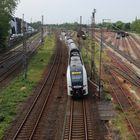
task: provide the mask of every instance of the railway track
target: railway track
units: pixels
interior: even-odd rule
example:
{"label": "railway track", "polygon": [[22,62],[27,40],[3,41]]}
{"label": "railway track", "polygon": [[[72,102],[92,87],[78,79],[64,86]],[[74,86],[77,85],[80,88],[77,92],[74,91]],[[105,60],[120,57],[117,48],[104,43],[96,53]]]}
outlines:
{"label": "railway track", "polygon": [[11,74],[15,72],[18,68],[22,66],[21,61],[22,60],[17,60],[19,61],[15,61],[17,62],[11,65],[11,66],[7,68],[7,70],[0,74],[0,82],[2,85],[2,82],[6,80]]}
{"label": "railway track", "polygon": [[140,50],[139,50],[134,42],[131,37],[128,37],[128,40],[134,53],[135,53],[138,63],[140,59]]}
{"label": "railway track", "polygon": [[[128,125],[128,129],[131,130],[132,133],[136,140],[139,140],[140,138],[140,128],[138,124],[140,123],[139,113],[138,112],[139,108],[133,99],[132,95],[122,87],[122,83],[118,82],[117,76],[118,77],[116,70],[115,71],[110,68],[108,69],[107,67],[108,71],[107,74],[109,78],[110,88],[111,88],[113,92],[112,95],[114,99],[119,106],[124,115],[126,121]],[[120,59],[117,59],[116,57],[114,58],[111,59],[114,59],[113,63],[115,67],[115,70],[117,66],[117,70],[121,71],[121,73],[128,73],[127,78],[128,79],[132,82],[133,79],[133,84],[134,84],[139,87],[139,79],[136,74],[135,71],[126,65],[125,64],[121,64]],[[112,45],[104,40],[105,44],[106,44],[116,51],[125,58],[135,65],[139,68],[139,63],[132,59],[129,55],[129,54],[122,52],[124,51],[119,50],[113,45]],[[121,45],[125,45],[123,46],[126,47],[126,44],[125,43]],[[124,77],[124,79],[126,75],[122,74]],[[112,54],[111,58],[113,56],[114,57]],[[129,74],[129,78],[128,77]]]}
{"label": "railway track", "polygon": [[[17,49],[12,51],[12,56],[10,52],[10,55],[7,57],[2,59],[0,62],[1,67],[0,72],[0,82],[2,86],[4,86],[10,78],[13,73],[16,73],[16,71],[20,71],[22,67],[23,59],[22,48],[17,48]],[[31,43],[30,42],[27,46],[28,50],[27,51],[27,56],[28,58],[32,56],[39,46],[40,44],[40,40],[37,35],[35,38],[35,40],[32,40]]]}
{"label": "railway track", "polygon": [[[112,72],[108,72],[111,74],[112,78],[109,79],[110,86],[113,92],[113,97],[117,103],[118,103],[120,107],[123,112],[125,118],[128,125],[129,129],[131,129],[131,131],[136,139],[137,140],[139,140],[140,138],[140,128],[138,124],[140,123],[139,115],[136,113],[136,109],[137,109],[134,102],[131,100],[126,92],[122,87],[122,86],[118,81],[116,77],[116,74]],[[133,111],[133,115],[130,116],[129,114],[130,112],[132,113]]]}
{"label": "railway track", "polygon": [[114,56],[113,53],[110,52],[109,55],[109,57],[110,55],[113,61],[112,71],[113,70],[122,76],[129,81],[135,85],[135,86],[140,87],[140,80],[138,76],[135,71],[126,64],[125,63],[120,60],[122,59],[118,59],[120,58]]}
{"label": "railway track", "polygon": [[[17,47],[11,50],[10,50],[4,54],[2,54],[0,61],[0,65],[4,65],[4,63],[8,63],[7,62],[14,59],[18,56],[22,54],[23,50],[23,45],[22,44]],[[33,43],[34,45],[34,42],[38,43],[36,42],[39,38],[39,35],[41,34],[38,34],[28,40],[27,41],[27,49],[31,50],[30,49],[30,48],[32,45]]]}
{"label": "railway track", "polygon": [[131,57],[130,50],[129,52],[128,46],[126,40],[126,38],[122,38],[122,45],[124,48],[124,52],[130,57]]}
{"label": "railway track", "polygon": [[[113,70],[122,76],[130,82],[134,84],[135,86],[140,87],[139,75],[131,68],[125,64],[126,63],[121,64],[122,62],[120,58],[115,59],[117,58],[110,52],[109,55],[109,57],[110,55],[113,61],[113,65],[115,66],[112,67],[112,71]],[[139,66],[138,62],[137,62],[130,57],[129,56],[130,53],[128,51],[128,54],[126,54],[122,51],[118,50],[120,49],[115,49],[117,48],[115,44],[114,43],[115,47],[114,46],[110,47],[112,48],[127,59],[128,60],[136,66],[139,67]],[[127,42],[123,40],[123,45],[126,49],[127,48],[126,43]],[[118,39],[114,39],[118,42]],[[108,42],[104,42],[107,44],[108,44]]]}
{"label": "railway track", "polygon": [[[93,100],[93,96],[96,101],[95,97],[96,98],[94,93],[95,89],[95,85],[90,84],[90,88],[88,89],[92,90],[88,93],[93,93],[93,95],[89,95],[90,97],[85,98],[78,100],[79,99],[70,98],[69,96],[67,104],[66,112],[63,129],[62,139],[65,140],[90,140],[105,139],[105,132],[103,132],[103,127],[101,131],[100,126],[101,128],[100,119],[96,103],[97,102]],[[91,49],[87,48],[89,52],[92,52]],[[89,71],[90,69],[87,65],[88,69]]]}
{"label": "railway track", "polygon": [[137,38],[133,35],[131,36],[134,41],[135,39],[135,41],[139,46],[140,44],[140,42],[138,38]]}
{"label": "railway track", "polygon": [[[118,48],[119,42],[118,44],[119,40],[118,42],[119,39],[117,39],[111,40],[115,43],[113,45],[109,42],[107,42],[104,38],[104,44],[108,46],[118,53],[125,58],[131,63],[133,63],[136,67],[140,68],[140,62],[139,61],[132,58],[131,55],[127,55],[129,54],[119,49]],[[131,39],[131,42],[129,39],[129,42],[131,46],[135,45],[134,42],[133,43]],[[97,33],[96,38],[97,36],[97,41],[100,41],[100,37]],[[137,51],[136,53],[138,57],[140,56]],[[133,47],[133,51],[135,52],[138,48],[134,48],[136,49],[135,51]],[[123,45],[126,45],[126,43],[123,43]],[[125,48],[127,47],[125,46],[124,46]],[[128,36],[127,38],[129,38]],[[137,46],[133,46],[135,47]]]}
{"label": "railway track", "polygon": [[[20,53],[22,53],[22,43],[17,46],[18,47],[13,48],[2,54],[1,53],[0,60],[0,65],[1,65],[7,61],[8,61]],[[40,33],[37,34],[27,40],[27,45],[28,47],[31,43],[32,42],[37,39],[40,35]]]}
{"label": "railway track", "polygon": [[128,56],[127,54],[122,51],[118,49],[115,49],[117,48],[104,40],[104,43],[115,51],[126,59],[131,63],[132,63],[138,68],[140,68],[140,63],[132,58],[133,57]]}
{"label": "railway track", "polygon": [[[43,114],[48,103],[49,99],[51,95],[51,92],[53,88],[54,83],[56,79],[57,73],[60,65],[61,59],[61,50],[60,52],[57,48],[57,53],[55,57],[51,67],[48,72],[48,74],[35,99],[29,109],[27,113],[18,127],[18,128],[14,134],[10,139],[14,140],[19,139],[34,139],[35,137],[39,132],[38,127],[41,120],[43,116]],[[45,118],[46,120],[46,117]]]}
{"label": "railway track", "polygon": [[105,137],[108,135],[106,131],[104,130],[103,126],[104,125],[100,123],[100,118],[98,110],[97,101],[98,103],[98,98],[95,97],[95,86],[90,80],[89,89],[89,94],[87,97],[79,99],[77,99],[69,97],[67,103],[66,112],[63,129],[62,139],[65,140],[96,140],[103,139],[105,140]]}
{"label": "railway track", "polygon": [[139,80],[134,77],[131,75],[128,74],[130,73],[125,73],[127,72],[116,67],[110,67],[110,69],[118,75],[120,76],[127,81],[132,84],[139,88],[140,88],[140,84]]}
{"label": "railway track", "polygon": [[90,116],[87,111],[86,101],[83,99],[84,100],[79,100],[79,101],[71,99],[71,101],[69,98],[69,110],[66,116],[66,120],[64,132],[64,136],[63,139],[66,140],[91,140],[89,139],[93,140],[94,139],[93,132],[89,116]]}

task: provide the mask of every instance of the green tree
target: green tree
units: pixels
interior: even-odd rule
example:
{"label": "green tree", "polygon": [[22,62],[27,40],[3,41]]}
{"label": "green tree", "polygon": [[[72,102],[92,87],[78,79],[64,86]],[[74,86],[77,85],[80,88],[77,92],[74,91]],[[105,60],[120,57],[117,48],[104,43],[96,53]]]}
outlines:
{"label": "green tree", "polygon": [[136,33],[140,33],[140,19],[136,19],[133,23],[132,21],[131,27],[132,31],[135,31]]}
{"label": "green tree", "polygon": [[121,21],[117,21],[115,24],[116,28],[122,30],[124,25],[125,24]]}
{"label": "green tree", "polygon": [[31,26],[35,29],[39,30],[41,28],[42,24],[40,21],[38,21],[31,24]]}
{"label": "green tree", "polygon": [[132,23],[124,23],[123,28],[123,30],[128,31],[130,31],[131,27],[130,28],[131,24]]}
{"label": "green tree", "polygon": [[0,48],[3,47],[7,46],[6,45],[6,42],[8,34],[9,29],[10,27],[9,23],[12,15],[13,15],[15,9],[18,3],[18,0],[0,0]]}

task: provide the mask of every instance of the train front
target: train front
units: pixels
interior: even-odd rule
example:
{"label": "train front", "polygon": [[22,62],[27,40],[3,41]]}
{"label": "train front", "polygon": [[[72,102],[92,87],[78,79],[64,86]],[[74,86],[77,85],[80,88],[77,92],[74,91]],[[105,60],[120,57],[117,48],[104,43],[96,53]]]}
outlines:
{"label": "train front", "polygon": [[73,65],[75,66],[70,66],[70,70],[69,72],[70,76],[69,81],[69,87],[68,91],[69,89],[68,94],[71,96],[82,96],[87,94],[87,84],[85,69],[83,69],[83,65]]}

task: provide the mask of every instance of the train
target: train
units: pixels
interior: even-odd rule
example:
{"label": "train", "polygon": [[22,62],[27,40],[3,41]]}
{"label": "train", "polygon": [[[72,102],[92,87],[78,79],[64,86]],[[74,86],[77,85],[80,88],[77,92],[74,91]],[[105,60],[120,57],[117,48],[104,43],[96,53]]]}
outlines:
{"label": "train", "polygon": [[36,32],[37,34],[37,29],[36,31],[33,27],[32,28],[30,24],[25,21],[23,22],[21,21],[23,20],[17,17],[11,17],[10,24],[9,36],[10,36],[9,44],[10,46],[14,46],[21,42],[23,38],[23,31],[22,24],[24,24],[24,31],[26,35],[27,38],[35,34]]}
{"label": "train", "polygon": [[87,74],[80,52],[78,48],[72,39],[67,37],[67,43],[66,43],[68,47],[68,59],[67,76],[67,90],[68,96],[78,97],[82,97],[86,95],[88,95],[88,89]]}
{"label": "train", "polygon": [[77,37],[80,38],[80,37],[84,40],[86,40],[86,35],[84,31],[80,30],[77,32]]}
{"label": "train", "polygon": [[124,31],[118,31],[116,37],[116,39],[120,39],[122,36],[123,38],[129,36],[129,33]]}
{"label": "train", "polygon": [[22,19],[21,19],[17,17],[11,17],[10,23],[10,27],[11,27],[9,32],[10,32],[11,35],[17,35],[22,34],[22,24],[24,24],[24,30],[26,33],[30,33],[35,31],[35,29],[30,26],[30,24],[25,21],[22,23]]}

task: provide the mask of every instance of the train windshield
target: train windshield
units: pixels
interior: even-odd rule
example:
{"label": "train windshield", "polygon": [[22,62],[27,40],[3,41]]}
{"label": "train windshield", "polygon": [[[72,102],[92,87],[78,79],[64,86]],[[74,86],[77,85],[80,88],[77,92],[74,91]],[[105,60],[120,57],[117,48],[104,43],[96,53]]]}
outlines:
{"label": "train windshield", "polygon": [[82,76],[82,72],[72,72],[71,78],[72,76],[72,82],[81,83],[82,83],[83,77]]}

